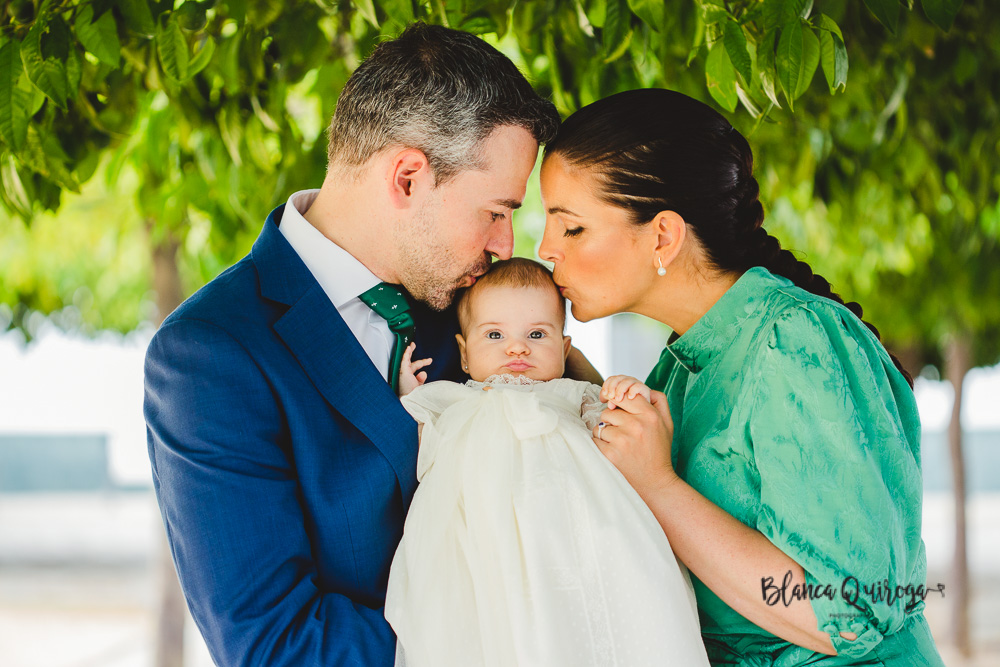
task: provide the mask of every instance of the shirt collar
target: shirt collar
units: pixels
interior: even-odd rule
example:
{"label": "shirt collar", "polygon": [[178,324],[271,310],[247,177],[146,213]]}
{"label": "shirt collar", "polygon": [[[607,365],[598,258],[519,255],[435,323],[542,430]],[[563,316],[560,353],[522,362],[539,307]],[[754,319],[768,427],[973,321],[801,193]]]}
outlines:
{"label": "shirt collar", "polygon": [[707,366],[716,355],[729,347],[738,336],[746,320],[750,319],[762,304],[768,293],[774,289],[792,285],[792,281],[780,276],[776,276],[763,267],[757,266],[746,271],[700,319],[682,335],[672,334],[667,345],[667,350],[690,372],[697,373]]}
{"label": "shirt collar", "polygon": [[336,308],[340,309],[343,305],[382,281],[363,264],[349,253],[324,235],[303,217],[317,197],[319,189],[298,191],[290,196],[279,224],[279,230],[302,260]]}

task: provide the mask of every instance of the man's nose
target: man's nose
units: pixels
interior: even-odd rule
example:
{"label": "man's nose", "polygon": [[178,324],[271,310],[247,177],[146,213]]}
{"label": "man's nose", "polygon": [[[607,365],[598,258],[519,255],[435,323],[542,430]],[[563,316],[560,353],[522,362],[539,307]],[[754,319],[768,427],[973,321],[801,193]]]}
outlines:
{"label": "man's nose", "polygon": [[514,236],[512,226],[512,220],[508,220],[505,224],[497,225],[497,230],[491,238],[485,249],[487,252],[501,260],[511,259],[514,245]]}

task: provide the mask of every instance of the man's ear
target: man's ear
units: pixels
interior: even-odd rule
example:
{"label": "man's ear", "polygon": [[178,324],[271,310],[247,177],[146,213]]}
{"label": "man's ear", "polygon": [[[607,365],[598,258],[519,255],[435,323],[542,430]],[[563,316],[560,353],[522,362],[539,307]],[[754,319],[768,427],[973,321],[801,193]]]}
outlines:
{"label": "man's ear", "polygon": [[680,252],[686,238],[686,222],[676,211],[666,210],[655,215],[651,229],[656,235],[653,268],[659,268],[659,262],[664,266],[669,265]]}
{"label": "man's ear", "polygon": [[435,181],[429,162],[425,154],[417,148],[407,148],[391,155],[388,178],[389,198],[391,203],[397,208],[403,209],[412,207],[414,202],[435,186]]}
{"label": "man's ear", "polygon": [[570,336],[563,336],[564,352],[564,359],[567,358],[569,354],[572,347],[572,340]]}
{"label": "man's ear", "polygon": [[463,369],[467,373],[468,364],[466,350],[466,344],[465,340],[461,334],[456,334],[455,337],[459,348],[461,363]]}

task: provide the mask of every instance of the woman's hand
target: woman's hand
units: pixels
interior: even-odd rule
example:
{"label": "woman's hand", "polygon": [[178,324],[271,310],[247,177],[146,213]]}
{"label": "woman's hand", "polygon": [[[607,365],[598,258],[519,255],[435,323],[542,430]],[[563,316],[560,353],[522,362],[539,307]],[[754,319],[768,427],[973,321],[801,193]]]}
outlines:
{"label": "woman's hand", "polygon": [[614,464],[647,503],[665,487],[678,479],[672,467],[671,448],[673,425],[666,397],[661,392],[653,391],[634,378],[626,376],[614,376],[606,381],[600,396],[611,406],[601,414],[601,423],[593,430],[594,441],[607,458]]}

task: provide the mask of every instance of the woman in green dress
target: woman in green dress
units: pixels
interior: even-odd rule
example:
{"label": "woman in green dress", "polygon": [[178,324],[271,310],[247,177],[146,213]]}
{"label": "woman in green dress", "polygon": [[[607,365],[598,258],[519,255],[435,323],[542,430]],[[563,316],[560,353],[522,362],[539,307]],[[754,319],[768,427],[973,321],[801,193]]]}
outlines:
{"label": "woman in green dress", "polygon": [[619,312],[637,312],[668,325],[674,332],[647,382],[654,391],[650,403],[628,391],[632,379],[613,378],[604,386],[613,405],[594,434],[596,443],[643,497],[693,577],[705,644],[713,664],[786,667],[794,665],[943,665],[923,616],[927,566],[921,534],[920,426],[910,377],[881,344],[875,329],[861,320],[861,306],[843,303],[826,282],[765,232],[749,144],[723,117],[705,105],[676,92],[653,89],[620,93],[573,113],[546,151],[541,180],[547,223],[538,255],[554,264],[554,276],[577,319],[585,321]]}

